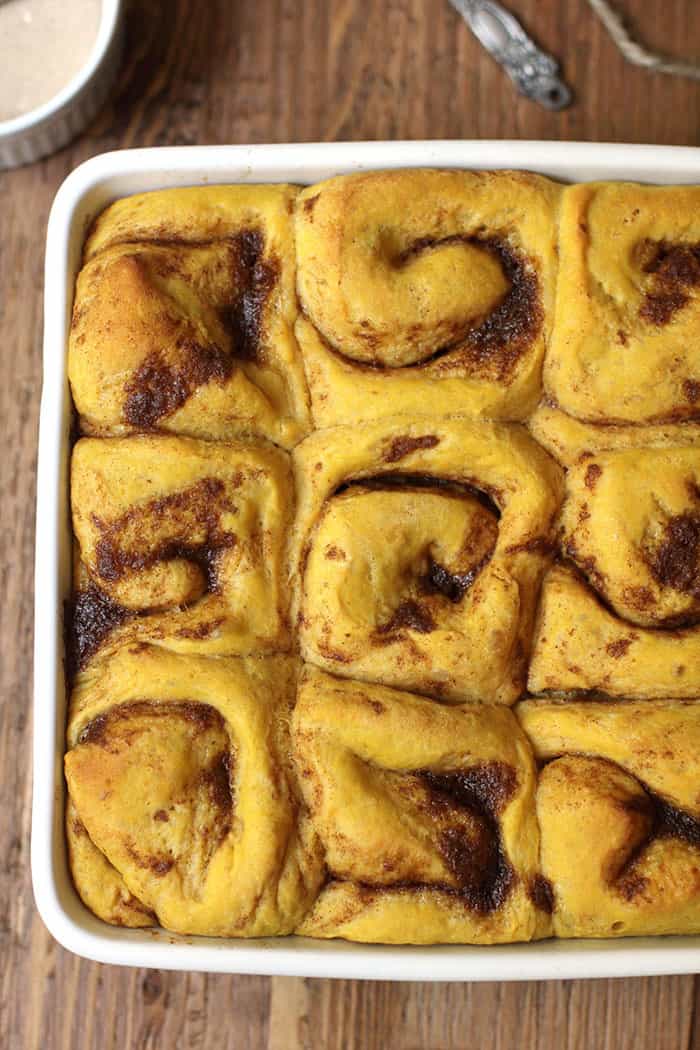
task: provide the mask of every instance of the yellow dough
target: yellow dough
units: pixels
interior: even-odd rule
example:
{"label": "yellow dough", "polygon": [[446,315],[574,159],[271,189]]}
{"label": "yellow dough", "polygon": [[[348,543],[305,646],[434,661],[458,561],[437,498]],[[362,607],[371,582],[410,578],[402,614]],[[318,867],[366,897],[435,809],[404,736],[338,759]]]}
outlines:
{"label": "yellow dough", "polygon": [[643,427],[632,425],[613,425],[599,426],[581,422],[548,405],[543,402],[528,420],[528,427],[533,437],[563,465],[567,467],[575,465],[582,456],[595,455],[599,452],[633,448],[662,448],[688,445],[700,447],[700,425],[692,423],[648,425]]}
{"label": "yellow dough", "polygon": [[296,602],[299,639],[303,658],[339,675],[381,682],[451,701],[514,702],[523,691],[533,615],[541,576],[548,563],[561,494],[560,469],[519,427],[475,422],[460,418],[397,420],[317,432],[293,452],[298,504],[291,575],[297,586]]}
{"label": "yellow dough", "polygon": [[700,418],[700,344],[697,337],[700,320],[700,187],[652,187],[621,183],[602,183],[568,186],[562,197],[559,238],[559,265],[554,326],[544,365],[545,392],[566,412],[586,421],[643,423]]}
{"label": "yellow dough", "polygon": [[550,333],[556,263],[555,216],[561,189],[546,179],[525,173],[503,172],[488,173],[406,170],[337,177],[303,190],[296,201],[297,282],[301,304],[310,322],[300,320],[297,330],[310,390],[315,425],[326,426],[380,418],[399,413],[465,414],[520,421],[534,408],[540,396],[542,356]]}
{"label": "yellow dough", "polygon": [[309,429],[309,407],[303,369],[293,333],[296,314],[294,256],[291,214],[296,190],[288,186],[220,186],[156,191],[119,200],[99,216],[85,247],[85,264],[78,278],[69,349],[69,376],[83,434],[114,435],[156,430],[212,439],[262,435],[290,448]]}
{"label": "yellow dough", "polygon": [[157,926],[157,916],[130,892],[123,878],[91,840],[85,827],[78,815],[74,804],[69,796],[66,808],[66,832],[70,868],[74,883],[85,905],[98,917],[111,924],[133,928]]}
{"label": "yellow dough", "polygon": [[539,760],[547,762],[539,777],[537,812],[540,827],[542,873],[552,884],[554,901],[553,928],[558,937],[599,937],[700,932],[700,703],[674,701],[579,703],[534,700],[518,705],[517,714]]}
{"label": "yellow dough", "polygon": [[179,651],[229,655],[290,647],[284,555],[293,508],[292,482],[287,454],[267,444],[209,443],[183,438],[144,436],[118,439],[81,439],[73,451],[71,478],[73,525],[89,582],[77,591],[75,620],[78,663],[85,663],[96,650],[136,641],[148,641]]}
{"label": "yellow dough", "polygon": [[121,651],[104,664],[80,675],[71,700],[65,767],[69,793],[70,858],[74,880],[85,903],[106,921],[129,925],[159,924],[175,932],[221,936],[259,936],[288,933],[299,923],[316,894],[324,871],[318,841],[301,807],[293,768],[290,763],[289,720],[294,698],[296,662],[289,657],[237,660],[182,656],[142,646]]}
{"label": "yellow dough", "polygon": [[641,628],[615,616],[602,604],[594,592],[570,566],[556,566],[546,576],[543,585],[528,677],[528,687],[531,692],[600,692],[614,697],[647,698],[662,697],[700,698],[700,626],[678,629]]}
{"label": "yellow dough", "polygon": [[295,754],[305,801],[325,851],[330,877],[314,906],[297,930],[304,935],[388,943],[498,943],[546,936],[550,926],[548,886],[538,875],[538,832],[534,810],[536,772],[529,746],[510,710],[473,705],[445,706],[385,687],[341,680],[309,668],[303,676],[293,722]]}

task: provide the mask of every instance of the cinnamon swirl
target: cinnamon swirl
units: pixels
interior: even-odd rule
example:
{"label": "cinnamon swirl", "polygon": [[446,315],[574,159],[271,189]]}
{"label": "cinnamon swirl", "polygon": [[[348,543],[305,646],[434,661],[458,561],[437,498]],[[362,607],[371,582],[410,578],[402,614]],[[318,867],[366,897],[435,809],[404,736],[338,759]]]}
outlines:
{"label": "cinnamon swirl", "polygon": [[540,399],[542,354],[549,334],[555,270],[555,213],[560,188],[539,176],[510,172],[481,173],[420,170],[369,173],[335,178],[302,191],[296,202],[297,283],[301,305],[308,318],[297,325],[317,427],[375,419],[398,413],[456,413],[510,420],[522,420]]}
{"label": "cinnamon swirl", "polygon": [[288,448],[308,431],[308,396],[293,330],[296,314],[294,287],[294,253],[290,215],[296,190],[290,187],[231,186],[167,190],[120,199],[98,217],[85,248],[85,264],[78,278],[69,349],[69,378],[83,434],[116,436],[139,432],[163,431],[209,439],[262,435]]}
{"label": "cinnamon swirl", "polygon": [[700,353],[697,347],[697,332],[700,319],[700,187],[653,187],[622,183],[593,183],[568,187],[563,193],[559,231],[559,266],[553,330],[544,370],[545,391],[568,414],[590,422],[642,424],[700,418]]}
{"label": "cinnamon swirl", "polygon": [[550,928],[549,902],[544,881],[538,875],[538,832],[534,811],[535,769],[529,746],[510,710],[479,705],[446,706],[385,687],[341,680],[309,668],[303,676],[293,722],[296,760],[304,797],[315,829],[324,846],[329,879],[297,931],[305,935],[390,943],[495,943],[544,937]]}
{"label": "cinnamon swirl", "polygon": [[80,674],[71,700],[65,769],[70,801],[67,825],[73,878],[84,902],[106,922],[130,925],[159,925],[181,933],[221,936],[259,936],[290,933],[313,901],[323,873],[318,843],[301,804],[289,756],[289,718],[294,699],[296,662],[288,657],[217,659],[179,655],[146,646],[123,649],[103,665]]}
{"label": "cinnamon swirl", "polygon": [[534,700],[518,705],[518,717],[544,767],[539,776],[536,805],[541,835],[541,870],[553,888],[553,930],[558,937],[603,937],[700,932],[700,807],[697,792],[700,774],[700,704],[678,701],[578,703]]}
{"label": "cinnamon swirl", "polygon": [[297,582],[295,604],[303,658],[339,675],[381,682],[451,701],[515,702],[524,687],[532,621],[541,575],[551,559],[554,528],[561,492],[560,469],[519,427],[475,422],[456,417],[410,421],[400,419],[321,431],[304,441],[293,453],[299,507],[293,544],[292,575]]}
{"label": "cinnamon swirl", "polygon": [[571,563],[553,569],[544,583],[529,678],[531,692],[591,690],[622,697],[700,697],[700,446],[687,444],[584,453],[567,470],[567,499],[563,511],[563,552]]}
{"label": "cinnamon swirl", "polygon": [[81,439],[74,449],[71,476],[73,525],[80,551],[72,618],[75,663],[82,667],[95,655],[135,641],[150,642],[178,651],[225,655],[288,649],[290,644],[284,559],[286,540],[294,505],[288,458],[281,450],[266,445],[209,443],[185,438],[145,436],[119,439]]}
{"label": "cinnamon swirl", "polygon": [[307,187],[237,186],[161,191],[119,200],[99,216],[87,240],[75,301],[68,370],[82,434],[72,453],[71,495],[76,567],[68,627],[71,696],[68,732],[66,829],[73,880],[85,905],[107,922],[217,936],[301,935],[368,942],[493,944],[556,937],[700,932],[700,361],[696,336],[700,317],[700,189],[597,184],[564,188],[534,174],[427,171],[362,172]]}

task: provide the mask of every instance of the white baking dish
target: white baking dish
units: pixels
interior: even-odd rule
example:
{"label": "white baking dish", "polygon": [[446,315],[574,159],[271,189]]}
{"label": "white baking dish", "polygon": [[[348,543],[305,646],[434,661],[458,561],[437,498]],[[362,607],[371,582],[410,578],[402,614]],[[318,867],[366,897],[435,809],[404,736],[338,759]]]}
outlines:
{"label": "white baking dish", "polygon": [[36,902],[48,929],[61,944],[82,956],[109,963],[204,971],[399,980],[509,980],[625,976],[697,972],[700,968],[700,938],[653,938],[598,941],[555,941],[499,947],[406,947],[368,946],[294,938],[239,941],[175,936],[164,931],[138,931],[111,927],[94,918],[80,902],[69,876],[63,827],[64,785],[62,766],[66,709],[62,659],[62,608],[70,587],[70,544],[67,471],[69,445],[70,401],[66,375],[66,347],[74,282],[85,232],[93,217],[114,198],[146,190],[192,184],[285,181],[309,183],[337,173],[367,169],[410,166],[531,169],[564,180],[618,178],[665,183],[700,182],[700,150],[691,148],[564,143],[456,141],[209,147],[140,150],[106,154],[85,163],[70,175],[56,195],[49,222],[46,261],[44,377],[40,422],[37,523],[34,700],[35,717],[32,870]]}
{"label": "white baking dish", "polygon": [[82,132],[103,105],[116,78],[122,51],[125,7],[124,0],[102,0],[102,10],[97,37],[87,62],[59,92],[39,107],[14,118],[0,122],[0,170],[31,163],[46,155],[57,151]]}

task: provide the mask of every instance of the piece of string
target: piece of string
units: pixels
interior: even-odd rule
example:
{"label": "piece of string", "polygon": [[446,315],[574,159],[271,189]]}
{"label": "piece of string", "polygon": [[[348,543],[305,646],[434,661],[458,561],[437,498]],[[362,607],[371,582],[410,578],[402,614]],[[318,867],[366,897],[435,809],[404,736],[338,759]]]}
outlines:
{"label": "piece of string", "polygon": [[650,51],[633,39],[620,16],[607,0],[588,0],[590,6],[601,21],[612,39],[627,60],[651,71],[700,79],[700,62],[676,60],[668,56]]}

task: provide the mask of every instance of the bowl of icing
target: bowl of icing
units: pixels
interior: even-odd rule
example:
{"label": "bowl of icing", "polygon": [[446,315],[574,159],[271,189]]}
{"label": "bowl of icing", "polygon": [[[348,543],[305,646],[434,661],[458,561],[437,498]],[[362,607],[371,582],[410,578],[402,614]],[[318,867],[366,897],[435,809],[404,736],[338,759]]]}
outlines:
{"label": "bowl of icing", "polygon": [[83,130],[104,103],[118,71],[123,33],[124,0],[0,0],[0,170],[29,163],[58,150]]}

